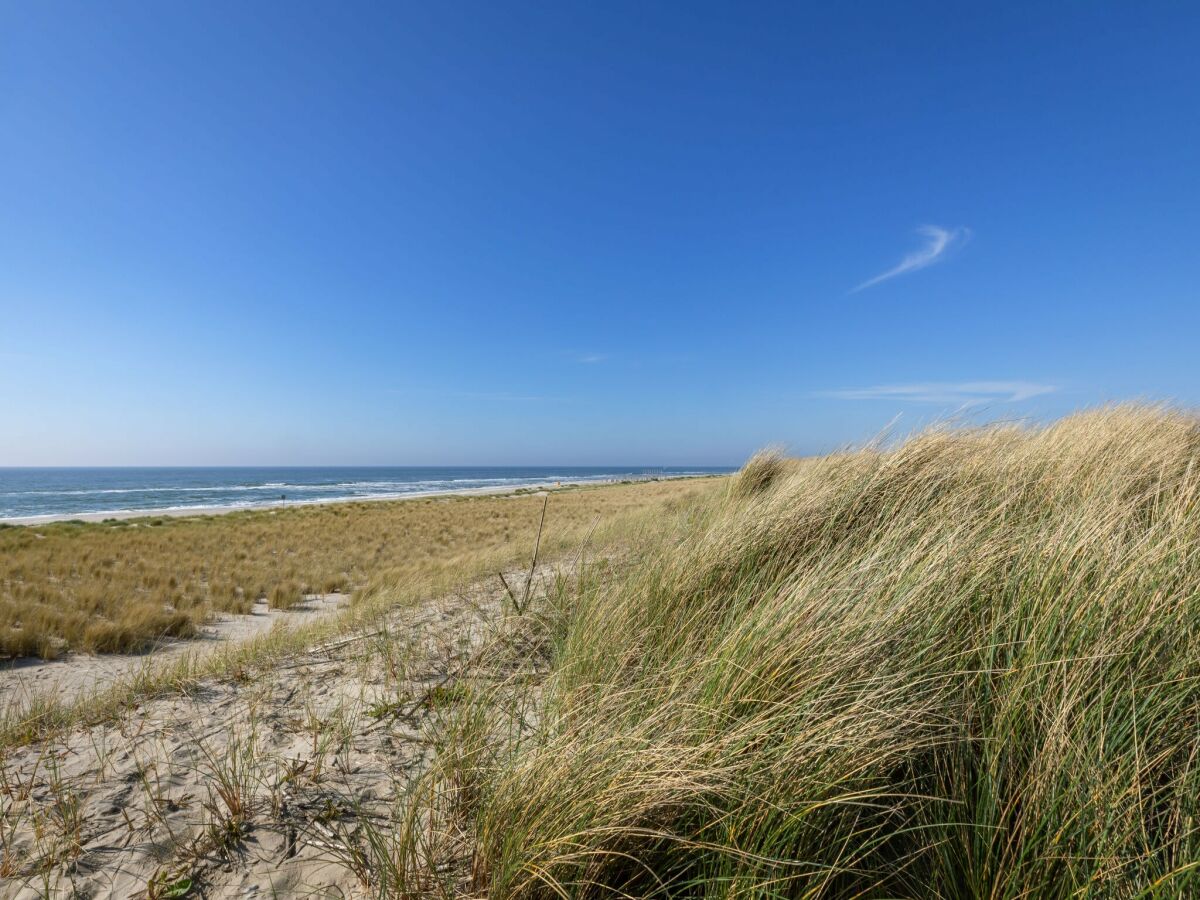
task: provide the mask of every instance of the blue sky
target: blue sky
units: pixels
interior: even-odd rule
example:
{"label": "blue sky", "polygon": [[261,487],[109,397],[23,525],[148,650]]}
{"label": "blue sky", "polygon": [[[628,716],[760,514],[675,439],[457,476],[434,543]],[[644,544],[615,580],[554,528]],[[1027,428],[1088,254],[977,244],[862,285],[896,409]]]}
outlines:
{"label": "blue sky", "polygon": [[1200,404],[1200,162],[1200,7],[1189,3],[831,4],[485,3],[481,4],[50,3],[0,5],[0,465],[167,464],[727,464],[772,441],[809,453],[868,438],[898,415],[901,430],[966,409],[972,417],[1043,418],[1107,400],[1136,397]]}

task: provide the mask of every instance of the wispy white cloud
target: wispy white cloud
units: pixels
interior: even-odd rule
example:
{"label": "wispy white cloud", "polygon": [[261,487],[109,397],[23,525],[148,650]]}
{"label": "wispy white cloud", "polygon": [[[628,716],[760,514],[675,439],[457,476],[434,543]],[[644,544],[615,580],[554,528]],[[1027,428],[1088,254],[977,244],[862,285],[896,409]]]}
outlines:
{"label": "wispy white cloud", "polygon": [[872,387],[817,392],[814,396],[845,400],[890,400],[900,402],[925,403],[948,405],[971,406],[987,403],[1009,403],[1021,401],[1056,391],[1058,386],[1022,381],[979,381],[975,382],[934,382],[872,386]]}
{"label": "wispy white cloud", "polygon": [[586,353],[576,356],[576,362],[583,364],[594,364],[602,362],[608,358],[606,354],[596,353]]}
{"label": "wispy white cloud", "polygon": [[908,254],[894,267],[854,287],[849,293],[858,292],[904,274],[922,269],[936,262],[952,249],[965,243],[971,236],[970,230],[964,226],[949,228],[933,225],[922,225],[916,232],[926,240],[924,246]]}

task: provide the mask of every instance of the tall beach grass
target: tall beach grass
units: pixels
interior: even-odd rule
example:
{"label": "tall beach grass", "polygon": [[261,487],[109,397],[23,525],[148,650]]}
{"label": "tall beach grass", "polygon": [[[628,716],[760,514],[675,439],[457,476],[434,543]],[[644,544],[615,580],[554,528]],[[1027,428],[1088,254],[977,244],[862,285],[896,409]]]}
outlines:
{"label": "tall beach grass", "polygon": [[799,461],[757,457],[717,500],[702,505],[628,573],[612,581],[588,581],[560,629],[552,676],[538,705],[538,732],[480,762],[469,828],[475,837],[474,889],[502,897],[1131,897],[1200,896],[1200,420],[1180,410],[1126,406],[1079,414],[1045,427],[936,428],[898,445]]}

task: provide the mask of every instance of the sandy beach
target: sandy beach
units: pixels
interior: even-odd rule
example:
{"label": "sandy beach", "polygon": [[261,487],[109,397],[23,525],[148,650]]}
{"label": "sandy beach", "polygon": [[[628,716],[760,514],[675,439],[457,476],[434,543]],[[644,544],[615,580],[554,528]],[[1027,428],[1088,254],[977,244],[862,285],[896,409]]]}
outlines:
{"label": "sandy beach", "polygon": [[52,514],[22,517],[0,518],[0,525],[26,526],[68,521],[90,522],[119,521],[145,518],[209,516],[256,510],[289,509],[312,506],[386,502],[421,499],[478,496],[518,496],[570,487],[598,486],[646,481],[682,480],[709,476],[703,475],[665,475],[649,477],[617,479],[597,479],[532,483],[516,489],[509,486],[473,488],[451,491],[429,491],[362,497],[341,497],[296,501],[279,500],[249,505],[223,505],[63,514]]}

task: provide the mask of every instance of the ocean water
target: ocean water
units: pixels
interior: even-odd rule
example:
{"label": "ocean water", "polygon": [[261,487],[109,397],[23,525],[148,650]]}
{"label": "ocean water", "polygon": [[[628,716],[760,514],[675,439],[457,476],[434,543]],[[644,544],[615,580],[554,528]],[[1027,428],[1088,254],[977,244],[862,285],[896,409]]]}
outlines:
{"label": "ocean water", "polygon": [[484,488],[518,488],[525,485],[561,481],[584,482],[634,478],[683,476],[729,472],[727,468],[597,467],[562,467],[433,467],[139,468],[0,468],[0,520],[47,515],[62,516],[186,510],[219,507],[251,507],[277,504],[283,499],[289,504],[403,496],[424,493],[445,493]]}

